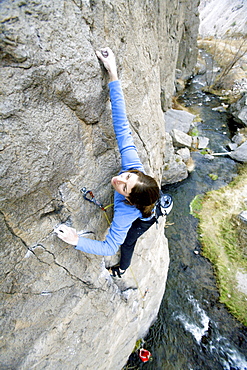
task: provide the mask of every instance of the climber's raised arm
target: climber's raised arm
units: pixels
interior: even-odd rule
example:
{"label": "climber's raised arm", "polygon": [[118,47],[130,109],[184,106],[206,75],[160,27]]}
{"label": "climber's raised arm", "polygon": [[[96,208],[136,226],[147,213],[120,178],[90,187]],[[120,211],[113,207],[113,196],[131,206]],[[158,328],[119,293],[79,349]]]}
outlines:
{"label": "climber's raised arm", "polygon": [[108,47],[106,48],[100,50],[102,51],[96,51],[96,53],[97,57],[101,60],[109,75],[110,82],[117,80],[118,80],[117,68],[116,63],[115,56],[111,49]]}
{"label": "climber's raised arm", "polygon": [[121,157],[122,165],[122,170],[125,171],[132,169],[137,169],[144,172],[143,166],[139,158],[136,147],[134,143],[126,113],[125,103],[120,81],[118,79],[115,57],[113,53],[110,48],[102,49],[96,53],[98,57],[102,62],[108,72],[110,81],[109,84],[111,105],[112,107],[112,115],[113,125]]}

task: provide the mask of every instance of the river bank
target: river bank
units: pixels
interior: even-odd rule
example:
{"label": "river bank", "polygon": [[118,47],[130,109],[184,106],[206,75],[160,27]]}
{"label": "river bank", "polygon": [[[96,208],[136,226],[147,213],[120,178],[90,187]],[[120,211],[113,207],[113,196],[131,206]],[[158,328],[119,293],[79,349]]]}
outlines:
{"label": "river bank", "polygon": [[214,94],[220,96],[223,101],[228,104],[232,104],[241,98],[242,94],[246,92],[247,88],[247,43],[246,39],[237,39],[227,38],[222,40],[212,37],[198,38],[198,48],[203,49],[213,57],[213,58],[210,64],[205,64],[205,61],[201,58],[199,53],[198,60],[198,66],[203,65],[204,70],[207,70],[208,76],[207,83],[204,90]]}
{"label": "river bank", "polygon": [[247,225],[240,224],[239,216],[241,212],[247,210],[247,166],[243,165],[240,169],[240,173],[229,185],[218,190],[208,192],[202,197],[198,197],[191,202],[191,211],[193,215],[199,218],[199,229],[200,241],[203,247],[202,252],[203,256],[209,259],[213,265],[218,287],[220,294],[220,302],[224,303],[232,314],[241,322],[247,326],[247,271],[246,246],[246,239],[240,237],[241,230]]}

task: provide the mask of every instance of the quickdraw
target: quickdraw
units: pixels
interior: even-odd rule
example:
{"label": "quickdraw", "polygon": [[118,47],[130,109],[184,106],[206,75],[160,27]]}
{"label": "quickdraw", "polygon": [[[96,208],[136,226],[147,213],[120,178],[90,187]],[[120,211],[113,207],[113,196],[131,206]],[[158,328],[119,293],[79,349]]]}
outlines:
{"label": "quickdraw", "polygon": [[87,190],[86,187],[84,187],[81,189],[82,195],[83,193],[83,198],[88,201],[93,203],[104,211],[106,211],[106,210],[102,204],[98,201],[96,200],[92,191],[91,190]]}
{"label": "quickdraw", "polygon": [[95,204],[97,206],[103,211],[109,225],[110,225],[110,221],[106,212],[107,208],[108,208],[114,205],[112,204],[104,207],[102,203],[101,203],[97,200],[96,199],[92,191],[91,190],[87,190],[86,187],[84,187],[80,190],[83,195],[83,198],[88,201]]}

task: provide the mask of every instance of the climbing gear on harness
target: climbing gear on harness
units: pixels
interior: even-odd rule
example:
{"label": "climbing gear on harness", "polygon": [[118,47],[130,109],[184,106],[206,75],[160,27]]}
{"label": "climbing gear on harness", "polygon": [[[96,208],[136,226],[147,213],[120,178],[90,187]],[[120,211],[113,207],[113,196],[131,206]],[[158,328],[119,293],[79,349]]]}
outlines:
{"label": "climbing gear on harness", "polygon": [[161,190],[160,192],[160,196],[157,202],[156,203],[154,208],[150,217],[146,218],[139,218],[143,221],[146,222],[150,220],[154,217],[156,218],[156,223],[158,223],[158,218],[161,216],[167,216],[171,211],[173,207],[173,202],[172,197],[168,194],[164,194]]}
{"label": "climbing gear on harness", "polygon": [[152,356],[150,352],[149,351],[142,348],[139,351],[139,357],[141,360],[141,361],[145,363],[145,362],[149,361],[150,357]]}
{"label": "climbing gear on harness", "polygon": [[164,194],[161,190],[160,193],[160,197],[156,204],[155,211],[155,217],[158,219],[159,216],[167,216],[171,211],[173,207],[173,202],[172,197],[168,194]]}
{"label": "climbing gear on harness", "polygon": [[107,268],[111,275],[111,276],[116,277],[117,277],[121,278],[121,274],[122,276],[125,272],[125,270],[121,272],[120,269],[120,265],[118,264]]}
{"label": "climbing gear on harness", "polygon": [[84,187],[80,190],[83,195],[83,198],[88,201],[95,204],[97,206],[103,211],[104,211],[104,214],[109,225],[110,225],[110,221],[106,212],[107,208],[108,208],[114,205],[112,204],[104,207],[99,201],[97,201],[92,191],[91,190],[87,190],[86,187]]}

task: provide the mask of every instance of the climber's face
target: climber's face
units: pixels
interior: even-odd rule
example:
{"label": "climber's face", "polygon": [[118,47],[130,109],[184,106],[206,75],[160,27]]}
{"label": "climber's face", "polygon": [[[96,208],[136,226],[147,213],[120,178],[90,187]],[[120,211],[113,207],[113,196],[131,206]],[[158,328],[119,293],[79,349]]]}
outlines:
{"label": "climber's face", "polygon": [[138,180],[138,175],[134,173],[130,172],[125,172],[121,174],[112,178],[111,183],[114,188],[118,193],[124,195],[127,199],[132,189],[136,184]]}

